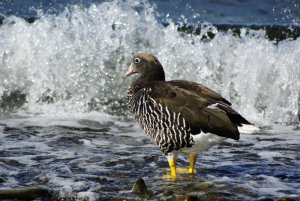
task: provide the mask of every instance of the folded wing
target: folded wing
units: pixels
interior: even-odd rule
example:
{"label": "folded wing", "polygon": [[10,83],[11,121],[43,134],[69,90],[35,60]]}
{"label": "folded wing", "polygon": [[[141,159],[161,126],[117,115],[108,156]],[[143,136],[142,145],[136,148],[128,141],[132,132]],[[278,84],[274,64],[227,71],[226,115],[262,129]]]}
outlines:
{"label": "folded wing", "polygon": [[200,133],[201,131],[207,133],[207,132],[215,134],[219,136],[231,138],[237,140],[239,139],[239,134],[238,127],[242,124],[250,124],[247,120],[230,107],[231,103],[215,92],[204,86],[194,82],[178,80],[175,80],[162,84],[158,82],[153,85],[150,96],[158,103],[165,107],[167,107],[169,111],[176,114],[180,113],[191,128],[191,133],[194,135]]}

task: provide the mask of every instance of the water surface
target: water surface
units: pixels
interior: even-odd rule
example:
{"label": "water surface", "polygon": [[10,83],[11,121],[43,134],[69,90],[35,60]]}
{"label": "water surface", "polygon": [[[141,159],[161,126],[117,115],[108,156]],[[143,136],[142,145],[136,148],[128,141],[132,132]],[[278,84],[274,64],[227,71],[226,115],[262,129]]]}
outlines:
{"label": "water surface", "polygon": [[[141,199],[129,191],[138,176],[144,179],[153,200],[177,198],[182,201],[188,197],[206,198],[210,196],[235,200],[276,199],[286,197],[300,199],[299,145],[300,141],[299,120],[300,58],[300,39],[287,36],[279,41],[270,39],[263,28],[253,29],[247,25],[252,24],[274,26],[280,25],[282,30],[292,31],[298,27],[299,11],[297,2],[266,1],[255,5],[250,1],[204,1],[200,5],[192,1],[185,4],[176,0],[170,7],[165,1],[145,2],[115,0],[107,2],[88,2],[66,1],[50,4],[43,1],[28,1],[20,3],[19,7],[7,9],[14,1],[1,2],[0,8],[3,18],[0,30],[0,190],[36,186],[50,188],[56,198],[89,195],[91,200],[106,200],[112,198]],[[240,142],[229,140],[198,157],[196,176],[180,175],[178,182],[163,179],[168,167],[165,157],[147,138],[127,111],[124,101],[127,87],[134,78],[125,79],[121,76],[126,70],[133,55],[140,51],[149,51],[157,56],[165,68],[167,79],[186,79],[202,83],[218,92],[233,103],[233,107],[254,124],[262,128],[261,132],[252,135],[242,134]],[[201,28],[201,33],[194,34],[177,30],[182,24]],[[225,24],[237,27],[239,34],[229,29],[222,30],[212,24]],[[180,155],[178,161],[179,166],[187,166],[186,156]],[[42,10],[28,9],[29,4],[36,7],[37,3]],[[34,17],[34,21],[28,22],[28,17]]]}

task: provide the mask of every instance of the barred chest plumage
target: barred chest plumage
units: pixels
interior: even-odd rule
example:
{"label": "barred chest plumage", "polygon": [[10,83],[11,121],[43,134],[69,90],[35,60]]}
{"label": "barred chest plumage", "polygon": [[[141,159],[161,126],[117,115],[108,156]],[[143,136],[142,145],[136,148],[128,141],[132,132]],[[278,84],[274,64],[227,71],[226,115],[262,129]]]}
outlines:
{"label": "barred chest plumage", "polygon": [[164,106],[151,97],[152,88],[143,88],[136,91],[136,93],[131,86],[128,90],[126,99],[129,110],[133,113],[135,118],[139,123],[141,127],[154,143],[159,146],[163,153],[167,154],[175,150],[178,150],[185,147],[191,147],[193,144],[193,139],[190,127],[180,113],[175,113],[169,111],[168,107]]}
{"label": "barred chest plumage", "polygon": [[128,69],[124,75],[127,77],[133,74],[138,74],[138,76],[131,84],[127,96],[127,103],[130,110],[145,132],[155,144],[159,146],[162,152],[166,154],[169,164],[171,172],[171,178],[175,180],[177,176],[176,169],[176,157],[173,151],[178,150],[184,153],[189,153],[190,166],[187,171],[191,174],[195,174],[195,164],[197,155],[215,145],[219,144],[227,138],[238,140],[240,136],[238,128],[244,125],[252,126],[249,122],[231,107],[231,103],[214,91],[203,85],[192,81],[182,80],[174,80],[166,81],[163,67],[156,57],[148,53],[139,53],[134,56]]}

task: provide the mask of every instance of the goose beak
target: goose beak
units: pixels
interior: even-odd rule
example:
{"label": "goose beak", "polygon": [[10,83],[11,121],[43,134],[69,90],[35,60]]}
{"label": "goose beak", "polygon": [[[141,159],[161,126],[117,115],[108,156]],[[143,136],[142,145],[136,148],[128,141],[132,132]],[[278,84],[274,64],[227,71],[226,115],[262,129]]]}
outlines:
{"label": "goose beak", "polygon": [[128,69],[126,73],[125,72],[124,77],[126,77],[131,76],[129,75],[136,73],[133,71],[133,67],[132,64],[131,64]]}

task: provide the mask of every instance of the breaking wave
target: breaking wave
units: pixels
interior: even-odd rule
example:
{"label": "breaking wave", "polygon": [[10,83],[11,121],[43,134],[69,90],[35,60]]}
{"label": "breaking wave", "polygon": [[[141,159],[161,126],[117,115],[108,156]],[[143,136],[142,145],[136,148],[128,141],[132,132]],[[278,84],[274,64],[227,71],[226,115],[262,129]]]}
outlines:
{"label": "breaking wave", "polygon": [[[147,2],[129,1],[116,1],[93,4],[87,8],[74,5],[67,8],[57,15],[40,12],[38,19],[31,23],[21,18],[14,16],[6,17],[0,27],[0,111],[5,112],[23,112],[32,114],[81,113],[95,110],[116,115],[126,115],[126,108],[124,104],[126,89],[132,80],[123,78],[122,74],[127,68],[132,57],[136,52],[149,51],[158,57],[165,69],[167,79],[186,79],[199,82],[217,91],[233,103],[234,107],[249,120],[260,125],[287,124],[299,123],[298,114],[300,86],[300,39],[291,40],[287,39],[279,42],[272,41],[267,38],[265,30],[254,30],[247,28],[241,28],[239,37],[230,30],[221,32],[214,26],[208,23],[201,24],[201,34],[190,34],[178,30],[178,24],[166,18],[168,25],[164,25],[158,21],[155,6]],[[204,40],[209,33],[214,33],[214,38]]]}

